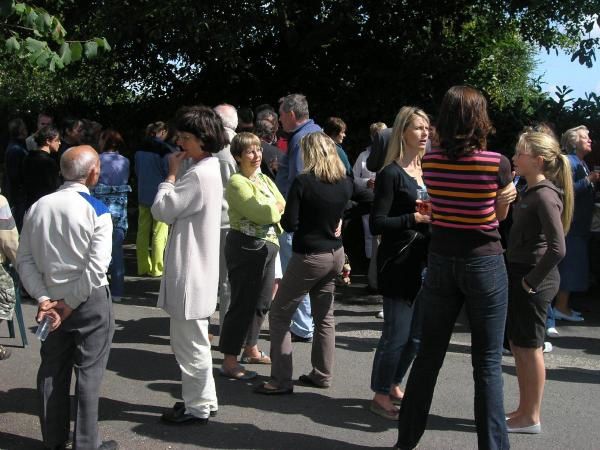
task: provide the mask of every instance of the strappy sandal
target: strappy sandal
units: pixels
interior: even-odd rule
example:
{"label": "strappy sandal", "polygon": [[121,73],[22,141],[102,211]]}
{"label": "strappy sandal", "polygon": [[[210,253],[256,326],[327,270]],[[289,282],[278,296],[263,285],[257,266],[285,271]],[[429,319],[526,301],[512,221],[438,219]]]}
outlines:
{"label": "strappy sandal", "polygon": [[241,360],[242,363],[247,364],[260,364],[269,365],[271,364],[271,360],[269,356],[267,355],[262,351],[259,352],[260,356],[259,357],[255,357],[246,355],[242,355]]}

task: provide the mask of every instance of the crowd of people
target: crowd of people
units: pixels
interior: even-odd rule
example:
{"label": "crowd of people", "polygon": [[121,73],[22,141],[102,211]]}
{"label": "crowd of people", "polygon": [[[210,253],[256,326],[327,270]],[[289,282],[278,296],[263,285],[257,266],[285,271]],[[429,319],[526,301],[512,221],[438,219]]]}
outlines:
{"label": "crowd of people", "polygon": [[[321,389],[330,387],[334,379],[335,343],[334,299],[336,280],[346,260],[342,239],[347,209],[354,207],[363,225],[369,289],[383,295],[383,330],[372,362],[370,411],[384,418],[398,421],[397,449],[414,449],[424,433],[436,383],[459,311],[464,307],[470,323],[478,446],[483,449],[509,449],[508,433],[541,433],[540,413],[545,377],[543,350],[546,337],[559,334],[554,320],[583,321],[583,316],[569,306],[569,293],[588,290],[587,262],[594,194],[599,171],[590,171],[583,158],[592,150],[588,129],[582,126],[565,131],[560,142],[546,123],[519,132],[513,160],[488,149],[487,140],[493,129],[484,95],[470,86],[454,86],[446,92],[435,121],[423,109],[403,105],[390,128],[380,121],[369,126],[372,143],[352,165],[342,145],[348,128],[341,118],[329,117],[322,130],[310,117],[307,99],[299,93],[281,98],[278,110],[266,104],[256,108],[253,120],[241,121],[233,105],[183,107],[170,123],[150,123],[134,158],[138,212],[136,244],[138,274],[161,278],[158,305],[169,315],[171,347],[181,371],[182,398],[160,416],[167,424],[207,423],[219,408],[212,368],[210,317],[219,308],[219,349],[224,359],[219,374],[234,380],[252,380],[257,374],[246,365],[270,364],[271,379],[253,387],[257,395],[293,394],[293,342],[312,342],[311,366],[296,383]],[[125,297],[123,243],[127,234],[130,167],[121,133],[90,121],[69,119],[59,132],[48,113],[39,114],[37,131],[29,138],[22,119],[9,122],[10,141],[5,158],[4,197],[0,196],[0,251],[4,262],[15,264],[23,286],[16,286],[38,302],[37,320],[50,319],[52,333],[42,342],[38,384],[43,441],[47,448],[64,448],[69,438],[69,388],[73,370],[76,375],[74,449],[116,449],[119,444],[98,438],[98,395],[114,331],[113,303]],[[516,362],[520,404],[505,414],[501,362],[505,336]],[[268,316],[271,351],[259,348],[259,331]],[[10,294],[0,300],[0,319],[12,318]],[[513,216],[505,253],[499,222]],[[10,357],[9,350],[0,346],[0,360]]]}

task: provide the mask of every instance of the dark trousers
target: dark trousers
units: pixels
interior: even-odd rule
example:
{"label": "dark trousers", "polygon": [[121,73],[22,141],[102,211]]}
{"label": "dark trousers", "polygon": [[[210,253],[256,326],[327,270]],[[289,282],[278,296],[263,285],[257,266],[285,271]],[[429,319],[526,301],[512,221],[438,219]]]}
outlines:
{"label": "dark trousers", "polygon": [[420,306],[423,310],[421,346],[410,373],[400,412],[398,426],[399,430],[397,446],[401,449],[411,449],[415,447],[425,430],[437,378],[447,350],[457,316],[464,303],[470,324],[472,342],[471,349],[475,393],[474,406],[479,450],[507,450],[509,445],[504,413],[501,354],[508,299],[508,283],[506,269],[502,255],[465,258],[447,257],[430,253],[428,269],[422,289],[419,295]]}
{"label": "dark trousers", "polygon": [[220,352],[229,355],[239,355],[243,345],[256,345],[261,326],[270,307],[275,273],[275,261],[278,250],[278,246],[271,242],[246,235],[235,230],[230,230],[227,236],[225,246],[225,254],[231,291],[231,301],[225,317],[220,338]]}
{"label": "dark trousers", "polygon": [[68,440],[71,414],[69,393],[72,373],[74,369],[77,382],[75,388],[75,409],[73,413],[75,424],[73,444],[75,450],[86,450],[97,449],[100,443],[98,435],[98,406],[100,386],[106,366],[114,331],[114,317],[108,286],[103,286],[92,291],[90,297],[75,310],[67,320],[55,331],[50,333],[41,348],[41,362],[38,373],[37,382],[40,405],[40,420],[44,445],[50,448],[62,445]]}

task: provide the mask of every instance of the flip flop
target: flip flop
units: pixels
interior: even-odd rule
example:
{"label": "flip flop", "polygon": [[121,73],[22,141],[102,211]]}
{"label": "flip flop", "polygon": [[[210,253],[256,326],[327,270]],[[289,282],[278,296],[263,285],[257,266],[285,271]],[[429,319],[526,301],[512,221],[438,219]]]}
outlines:
{"label": "flip flop", "polygon": [[253,357],[245,355],[244,354],[241,358],[241,362],[245,364],[260,364],[269,365],[271,364],[271,360],[269,356],[267,355],[262,351],[260,351],[260,356],[258,357]]}
{"label": "flip flop", "polygon": [[398,420],[399,415],[398,411],[393,412],[387,410],[374,401],[371,401],[370,406],[369,408],[371,412],[387,419],[394,420]]}
{"label": "flip flop", "polygon": [[224,370],[223,367],[219,368],[219,374],[224,377],[231,379],[240,380],[251,380],[257,376],[257,372],[245,370],[242,366],[238,366],[234,373],[229,372]]}
{"label": "flip flop", "polygon": [[402,400],[403,399],[395,396],[389,395],[391,402],[395,405],[399,406],[401,404]]}

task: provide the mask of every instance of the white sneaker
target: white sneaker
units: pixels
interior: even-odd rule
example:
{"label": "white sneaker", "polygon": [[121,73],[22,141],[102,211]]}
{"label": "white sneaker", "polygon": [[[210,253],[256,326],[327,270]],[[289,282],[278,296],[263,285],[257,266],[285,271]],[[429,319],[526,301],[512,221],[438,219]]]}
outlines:
{"label": "white sneaker", "polygon": [[374,316],[377,318],[383,319],[384,318],[384,314],[383,311],[384,310],[380,311]]}
{"label": "white sneaker", "polygon": [[553,348],[552,344],[549,342],[544,342],[543,349],[543,353],[548,353],[552,352]]}
{"label": "white sneaker", "polygon": [[554,327],[551,327],[546,329],[546,335],[549,337],[558,337],[559,335],[559,334],[558,330]]}
{"label": "white sneaker", "polygon": [[112,296],[112,301],[115,303],[121,303],[122,299],[122,297],[118,296]]}

